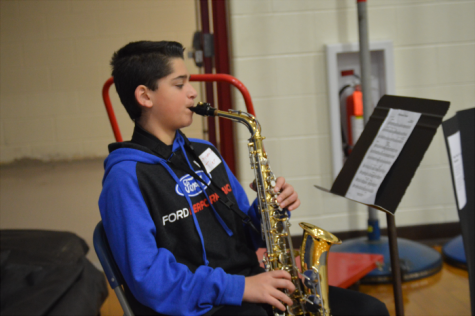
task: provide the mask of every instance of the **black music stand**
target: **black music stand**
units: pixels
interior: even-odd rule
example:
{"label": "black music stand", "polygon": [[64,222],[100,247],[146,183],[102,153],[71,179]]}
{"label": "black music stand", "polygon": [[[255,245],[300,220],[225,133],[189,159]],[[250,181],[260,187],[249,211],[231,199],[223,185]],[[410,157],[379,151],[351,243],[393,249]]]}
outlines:
{"label": "black music stand", "polygon": [[[370,204],[355,201],[383,211],[387,213],[389,250],[391,266],[391,272],[393,284],[396,308],[397,315],[404,315],[403,309],[400,266],[394,215],[398,206],[438,128],[449,107],[450,102],[442,101],[385,95],[380,100],[374,110],[351,154],[348,158],[330,190],[316,186],[321,190],[345,197],[353,179],[357,172],[360,165],[368,151],[388,114],[390,109],[397,109],[420,113],[421,115],[405,144],[378,188],[374,203]],[[436,261],[431,266],[431,273],[438,272],[442,264],[440,254],[436,253]],[[343,251],[344,245],[332,247],[332,251]]]}
{"label": "black music stand", "polygon": [[[455,196],[460,221],[469,278],[471,309],[472,315],[475,315],[475,233],[474,229],[475,225],[475,199],[474,199],[475,185],[475,108],[471,108],[463,111],[458,111],[455,116],[443,122],[443,128],[451,170]],[[459,141],[461,157],[454,157],[454,148],[451,148],[449,138],[455,136],[460,137],[451,141]],[[456,164],[463,164],[463,180],[457,177]],[[463,184],[457,183],[457,180],[462,180]],[[464,192],[457,193],[461,188]]]}

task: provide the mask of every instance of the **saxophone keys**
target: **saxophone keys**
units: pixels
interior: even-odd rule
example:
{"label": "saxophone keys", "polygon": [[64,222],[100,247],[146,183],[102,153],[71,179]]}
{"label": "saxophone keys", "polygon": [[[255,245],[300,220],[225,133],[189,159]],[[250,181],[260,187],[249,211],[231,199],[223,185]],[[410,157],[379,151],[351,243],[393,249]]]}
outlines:
{"label": "saxophone keys", "polygon": [[308,311],[312,313],[320,313],[320,312],[322,309],[322,302],[321,298],[316,295],[310,295],[305,298],[306,304],[305,304],[307,311]]}
{"label": "saxophone keys", "polygon": [[302,274],[304,278],[304,283],[305,287],[310,288],[308,289],[313,289],[317,287],[319,283],[319,279],[318,272],[317,272],[313,270],[307,270]]}
{"label": "saxophone keys", "polygon": [[271,257],[273,258],[269,259],[269,266],[271,263],[274,264],[278,261],[278,258],[275,257]]}
{"label": "saxophone keys", "polygon": [[276,238],[280,238],[288,236],[287,235],[286,233],[282,233],[282,231],[280,230],[277,229],[279,228],[275,228],[270,230],[271,234],[273,234]]}
{"label": "saxophone keys", "polygon": [[[293,252],[294,257],[299,257],[300,255],[300,250],[294,249]],[[300,273],[300,272],[297,267],[294,267],[294,269],[298,272],[296,273]]]}
{"label": "saxophone keys", "polygon": [[290,273],[285,267],[286,267],[288,263],[288,259],[286,255],[283,253],[282,252],[279,256],[279,263],[283,265],[284,265],[284,269],[282,270],[285,270]]}
{"label": "saxophone keys", "polygon": [[297,276],[292,276],[291,279],[294,281],[296,281],[300,278]]}

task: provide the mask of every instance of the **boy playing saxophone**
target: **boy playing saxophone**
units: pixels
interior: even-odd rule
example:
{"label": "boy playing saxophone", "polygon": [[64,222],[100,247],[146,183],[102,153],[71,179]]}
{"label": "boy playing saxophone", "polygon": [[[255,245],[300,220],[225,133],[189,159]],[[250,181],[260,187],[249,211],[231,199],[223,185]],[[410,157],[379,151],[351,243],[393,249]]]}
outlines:
{"label": "boy playing saxophone", "polygon": [[[261,227],[256,202],[250,205],[243,189],[215,148],[206,141],[187,138],[179,129],[191,125],[193,114],[191,108],[197,95],[189,80],[189,75],[184,63],[182,45],[175,42],[156,42],[142,41],[130,43],[115,53],[111,63],[115,85],[121,101],[135,125],[131,141],[109,145],[110,153],[105,162],[105,171],[99,205],[104,227],[115,259],[127,283],[126,292],[135,314],[210,315],[267,315],[273,306],[285,311],[283,303],[291,305],[292,301],[281,290],[295,291],[287,271],[264,272],[259,265],[255,252],[262,244],[261,235],[250,227]],[[275,185],[280,206],[292,211],[300,205],[297,192],[280,176]],[[213,161],[202,161],[211,156]],[[332,307],[335,316],[339,310]]]}

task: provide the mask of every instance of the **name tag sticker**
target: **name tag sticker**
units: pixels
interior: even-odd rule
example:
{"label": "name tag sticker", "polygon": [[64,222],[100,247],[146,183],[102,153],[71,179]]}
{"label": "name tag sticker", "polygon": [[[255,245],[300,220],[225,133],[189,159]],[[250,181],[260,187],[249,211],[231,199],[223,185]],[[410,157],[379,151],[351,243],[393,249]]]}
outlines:
{"label": "name tag sticker", "polygon": [[204,165],[208,173],[209,173],[217,167],[222,162],[220,158],[209,148],[203,152],[199,157],[202,162]]}

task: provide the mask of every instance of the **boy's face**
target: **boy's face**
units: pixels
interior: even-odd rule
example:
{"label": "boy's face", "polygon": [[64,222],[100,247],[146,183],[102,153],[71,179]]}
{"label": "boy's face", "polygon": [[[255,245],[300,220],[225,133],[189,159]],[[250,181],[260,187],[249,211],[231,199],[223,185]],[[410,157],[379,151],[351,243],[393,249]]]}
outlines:
{"label": "boy's face", "polygon": [[191,125],[193,112],[189,109],[194,105],[194,100],[198,94],[189,81],[189,75],[183,59],[174,57],[171,61],[172,74],[158,80],[158,89],[150,92],[150,98],[153,103],[152,114],[162,129],[172,132],[184,127]]}

